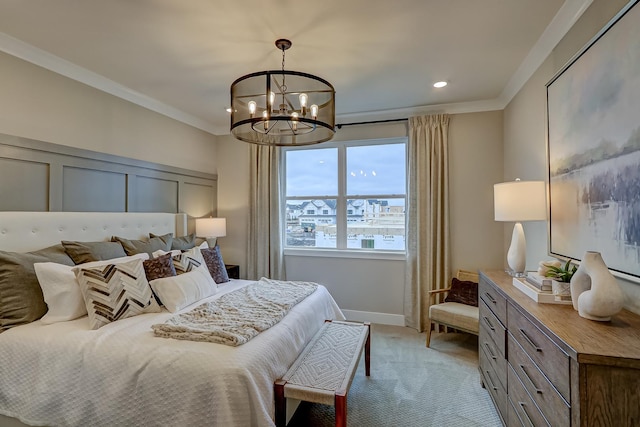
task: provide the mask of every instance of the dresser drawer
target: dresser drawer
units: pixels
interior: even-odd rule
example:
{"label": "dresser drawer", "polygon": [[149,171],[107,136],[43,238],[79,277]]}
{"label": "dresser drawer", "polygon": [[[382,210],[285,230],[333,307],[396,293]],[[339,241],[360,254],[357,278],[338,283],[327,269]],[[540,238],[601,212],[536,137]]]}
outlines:
{"label": "dresser drawer", "polygon": [[507,415],[506,420],[507,418],[506,426],[511,427],[532,427],[529,425],[525,425],[518,415],[514,407],[512,402],[509,400],[507,404]]}
{"label": "dresser drawer", "polygon": [[529,394],[551,425],[556,426],[566,426],[570,425],[570,408],[565,401],[545,376],[509,333],[508,340],[508,345],[509,363],[525,388]]}
{"label": "dresser drawer", "polygon": [[507,325],[507,305],[506,298],[496,290],[496,288],[482,276],[480,276],[479,289],[479,298],[486,303],[486,304],[500,321],[503,325]]}
{"label": "dresser drawer", "polygon": [[570,360],[568,356],[539,329],[519,312],[513,305],[509,304],[508,309],[508,326],[509,332],[524,351],[544,374],[567,402],[570,402]]}
{"label": "dresser drawer", "polygon": [[489,337],[494,343],[498,350],[502,355],[506,355],[506,329],[500,321],[483,301],[479,301],[479,326],[480,344],[485,345],[482,341]]}
{"label": "dresser drawer", "polygon": [[508,401],[506,388],[496,379],[496,373],[492,369],[486,357],[482,351],[480,351],[480,367],[482,379],[485,387],[488,391],[502,419],[507,420],[507,402]]}
{"label": "dresser drawer", "polygon": [[511,365],[508,366],[508,394],[509,404],[511,404],[522,424],[526,426],[542,427],[551,426],[551,424],[546,420],[529,395],[513,369]]}
{"label": "dresser drawer", "polygon": [[479,345],[480,349],[479,354],[480,359],[485,359],[485,366],[488,365],[486,369],[490,369],[495,372],[495,376],[505,389],[507,385],[507,361],[504,355],[497,348],[492,340],[487,338],[482,338],[482,327],[479,339]]}

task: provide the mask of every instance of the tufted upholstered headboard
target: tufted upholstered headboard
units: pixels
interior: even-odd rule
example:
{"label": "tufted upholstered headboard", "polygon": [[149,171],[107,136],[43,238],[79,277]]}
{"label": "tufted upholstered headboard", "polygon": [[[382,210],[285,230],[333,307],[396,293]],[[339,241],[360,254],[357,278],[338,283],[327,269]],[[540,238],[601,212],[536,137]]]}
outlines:
{"label": "tufted upholstered headboard", "polygon": [[81,212],[0,212],[0,250],[19,252],[33,251],[57,244],[62,240],[87,241],[101,241],[108,240],[113,236],[117,236],[132,239],[148,238],[150,232],[158,235],[173,233],[175,237],[187,234],[187,214],[157,213]]}

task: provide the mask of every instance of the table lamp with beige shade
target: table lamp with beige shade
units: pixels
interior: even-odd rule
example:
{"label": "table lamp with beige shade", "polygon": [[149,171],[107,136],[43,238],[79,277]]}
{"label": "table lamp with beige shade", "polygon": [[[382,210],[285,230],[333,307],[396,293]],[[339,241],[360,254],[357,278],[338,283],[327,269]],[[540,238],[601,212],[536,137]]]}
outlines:
{"label": "table lamp with beige shade", "polygon": [[206,239],[210,247],[215,247],[217,240],[217,238],[226,236],[226,218],[217,218],[210,217],[206,218],[196,218],[196,236],[202,238]]}
{"label": "table lamp with beige shade", "polygon": [[509,268],[508,273],[515,277],[526,277],[526,243],[524,231],[521,221],[541,221],[547,219],[546,198],[546,186],[544,181],[523,181],[517,179],[514,181],[494,184],[494,213],[496,221],[515,222],[510,246],[507,255],[507,261]]}

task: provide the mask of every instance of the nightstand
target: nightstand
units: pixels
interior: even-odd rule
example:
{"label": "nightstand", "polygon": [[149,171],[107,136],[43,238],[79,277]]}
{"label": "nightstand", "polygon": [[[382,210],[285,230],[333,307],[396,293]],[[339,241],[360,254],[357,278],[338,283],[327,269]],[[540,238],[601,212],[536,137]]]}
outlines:
{"label": "nightstand", "polygon": [[225,264],[225,267],[229,278],[232,279],[239,279],[239,265]]}

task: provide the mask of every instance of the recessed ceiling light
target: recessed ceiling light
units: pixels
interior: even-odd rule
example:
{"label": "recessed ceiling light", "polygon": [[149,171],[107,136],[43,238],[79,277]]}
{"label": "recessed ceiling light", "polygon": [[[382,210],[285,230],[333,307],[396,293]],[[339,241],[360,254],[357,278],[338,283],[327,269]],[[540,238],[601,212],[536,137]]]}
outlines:
{"label": "recessed ceiling light", "polygon": [[441,81],[434,83],[433,87],[440,88],[447,86],[448,83],[445,81]]}

